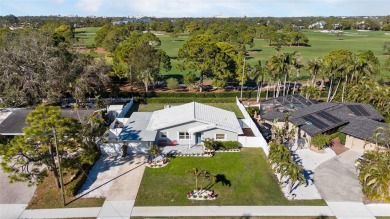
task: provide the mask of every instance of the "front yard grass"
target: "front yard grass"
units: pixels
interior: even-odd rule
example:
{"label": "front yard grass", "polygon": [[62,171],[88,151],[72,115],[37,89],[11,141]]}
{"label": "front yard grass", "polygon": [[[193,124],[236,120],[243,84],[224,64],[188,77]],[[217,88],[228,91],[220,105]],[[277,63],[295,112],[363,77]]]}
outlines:
{"label": "front yard grass", "polygon": [[[231,111],[235,113],[237,118],[241,119],[244,118],[236,103],[206,103],[204,104],[220,108],[226,110]],[[139,108],[138,111],[141,112],[152,112],[158,110],[164,109],[164,105],[168,105],[169,104],[157,103],[151,103],[147,104],[139,104]],[[182,105],[180,104],[172,104],[175,105]]]}
{"label": "front yard grass", "polygon": [[[180,206],[203,205],[327,205],[323,200],[294,201],[290,201],[285,198],[279,187],[277,180],[270,167],[262,150],[258,148],[243,148],[240,153],[216,153],[213,158],[199,157],[182,157],[174,158],[166,167],[159,169],[146,168],[137,197],[135,204],[137,206]],[[220,174],[225,176],[225,186],[220,181],[211,187],[219,197],[213,201],[191,201],[186,198],[186,192],[194,189],[195,185],[193,178],[185,172],[192,168],[203,168],[214,174]]]}
{"label": "front yard grass", "polygon": [[[61,190],[56,187],[55,182],[54,176],[50,173],[45,179],[43,183],[37,186],[36,190],[33,197],[30,202],[27,208],[31,209],[48,208],[64,208],[62,202]],[[67,204],[65,208],[91,207],[102,207],[105,198],[83,198],[75,199],[75,197],[69,196],[65,196],[65,200]],[[64,175],[65,183],[67,175]],[[66,184],[65,187],[66,189]]]}

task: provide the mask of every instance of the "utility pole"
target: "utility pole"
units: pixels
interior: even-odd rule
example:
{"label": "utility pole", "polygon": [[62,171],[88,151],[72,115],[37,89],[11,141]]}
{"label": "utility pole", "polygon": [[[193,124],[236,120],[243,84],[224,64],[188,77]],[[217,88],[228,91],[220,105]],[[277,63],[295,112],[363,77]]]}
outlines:
{"label": "utility pole", "polygon": [[243,90],[243,84],[245,69],[245,59],[246,61],[245,57],[245,53],[244,55],[244,59],[243,70],[242,74],[241,87],[240,99],[242,102]]}
{"label": "utility pole", "polygon": [[65,202],[64,188],[63,179],[61,164],[61,162],[59,154],[58,146],[58,142],[56,134],[56,130],[55,127],[52,127],[55,143],[56,153],[58,162],[59,170],[60,182],[62,197],[63,205],[64,207],[66,203]]}

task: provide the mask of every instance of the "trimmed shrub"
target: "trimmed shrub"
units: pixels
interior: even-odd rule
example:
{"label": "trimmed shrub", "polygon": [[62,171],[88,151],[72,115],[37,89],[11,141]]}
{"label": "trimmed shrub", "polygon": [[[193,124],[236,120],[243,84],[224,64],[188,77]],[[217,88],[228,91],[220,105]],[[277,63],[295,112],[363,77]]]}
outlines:
{"label": "trimmed shrub", "polygon": [[79,169],[73,178],[73,180],[64,186],[64,191],[67,196],[74,196],[76,195],[78,191],[85,182],[87,178],[89,172],[92,168],[95,162],[99,159],[100,153],[95,153],[94,156],[95,161],[92,165],[90,164],[83,164],[80,171]]}
{"label": "trimmed shrub", "polygon": [[234,149],[238,149],[239,147],[239,142],[237,141],[222,141],[221,144],[221,149],[226,150]]}
{"label": "trimmed shrub", "polygon": [[319,149],[322,149],[327,146],[330,146],[334,137],[333,135],[319,134],[317,135],[315,135],[311,140],[311,145]]}
{"label": "trimmed shrub", "polygon": [[215,139],[206,138],[203,142],[206,149],[213,150],[218,150],[220,147],[221,149],[222,143],[218,141],[213,140]]}
{"label": "trimmed shrub", "polygon": [[252,106],[250,107],[246,107],[246,111],[247,111],[249,115],[253,117],[256,110],[259,115],[259,107]]}

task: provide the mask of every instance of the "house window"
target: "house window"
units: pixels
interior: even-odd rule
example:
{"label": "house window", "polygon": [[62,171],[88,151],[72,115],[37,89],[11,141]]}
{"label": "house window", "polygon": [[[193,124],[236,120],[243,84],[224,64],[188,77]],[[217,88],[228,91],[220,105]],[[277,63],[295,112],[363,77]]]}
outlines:
{"label": "house window", "polygon": [[218,140],[225,140],[226,139],[226,135],[224,134],[216,134],[215,139]]}
{"label": "house window", "polygon": [[179,132],[179,139],[190,139],[190,136],[188,132]]}
{"label": "house window", "polygon": [[166,132],[160,132],[160,137],[163,138],[167,138],[168,137],[168,133]]}

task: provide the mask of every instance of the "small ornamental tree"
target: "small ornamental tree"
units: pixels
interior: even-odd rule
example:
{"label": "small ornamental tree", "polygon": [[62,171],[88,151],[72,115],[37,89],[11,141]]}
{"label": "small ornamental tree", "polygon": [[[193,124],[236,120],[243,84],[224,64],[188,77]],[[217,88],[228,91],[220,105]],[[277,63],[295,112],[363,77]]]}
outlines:
{"label": "small ornamental tree", "polygon": [[157,155],[161,152],[161,149],[156,145],[152,145],[154,146],[150,146],[152,147],[146,151],[152,156],[152,158],[154,163],[156,163],[156,160],[155,159]]}
{"label": "small ornamental tree", "polygon": [[175,78],[171,78],[167,79],[167,88],[173,90],[177,89],[178,87],[179,89],[179,83],[177,79]]}

